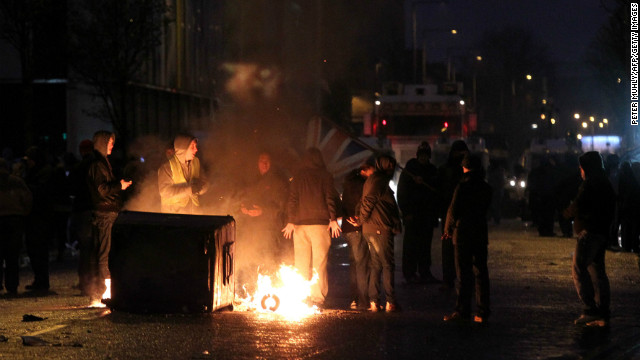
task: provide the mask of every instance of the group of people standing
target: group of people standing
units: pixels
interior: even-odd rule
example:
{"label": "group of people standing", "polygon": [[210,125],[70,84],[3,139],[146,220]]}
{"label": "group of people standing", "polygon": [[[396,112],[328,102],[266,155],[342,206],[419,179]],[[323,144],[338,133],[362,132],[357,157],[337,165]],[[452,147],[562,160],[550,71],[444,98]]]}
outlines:
{"label": "group of people standing", "polygon": [[[394,312],[400,308],[395,295],[395,236],[403,232],[402,274],[407,284],[441,284],[442,288],[456,288],[457,298],[454,312],[444,317],[445,322],[471,319],[471,299],[475,288],[476,306],[475,322],[484,323],[491,313],[488,266],[488,216],[494,190],[485,180],[484,168],[480,158],[470,153],[463,140],[452,142],[447,162],[438,168],[430,162],[431,149],[427,141],[420,144],[415,155],[401,171],[396,195],[389,185],[396,171],[396,160],[388,154],[378,154],[345,177],[342,195],[338,193],[319,148],[308,148],[289,179],[272,166],[271,155],[265,151],[259,154],[257,163],[258,175],[242,192],[238,211],[239,223],[238,256],[249,260],[250,272],[260,269],[275,270],[280,263],[292,262],[302,276],[308,279],[318,275],[308,302],[322,307],[329,292],[327,265],[331,238],[343,237],[349,244],[351,265],[350,269],[351,309]],[[73,201],[69,224],[70,236],[78,242],[80,252],[79,269],[80,289],[94,301],[99,301],[110,278],[108,259],[111,242],[111,229],[123,206],[126,193],[133,181],[116,177],[109,159],[116,137],[110,131],[97,131],[93,138],[80,143],[82,159],[69,174],[73,190]],[[600,153],[592,151],[579,156],[580,181],[574,195],[563,209],[563,217],[572,221],[577,240],[572,269],[576,290],[585,307],[576,324],[605,326],[609,319],[610,290],[604,264],[604,258],[616,212],[616,196]],[[197,157],[198,139],[188,133],[176,136],[164,162],[156,171],[161,211],[167,213],[202,214],[201,196],[209,191],[209,183]],[[9,293],[16,294],[18,286],[18,260],[23,234],[32,225],[27,225],[37,198],[37,187],[30,187],[21,177],[10,174],[5,160],[0,159],[0,225],[3,230],[0,261],[4,261],[6,271],[0,274]],[[441,221],[442,280],[436,279],[431,272],[432,258],[431,249],[434,230]],[[45,278],[34,263],[35,282],[30,286],[49,290],[48,271]],[[621,180],[631,168],[622,166]],[[634,186],[620,180],[619,188]]]}

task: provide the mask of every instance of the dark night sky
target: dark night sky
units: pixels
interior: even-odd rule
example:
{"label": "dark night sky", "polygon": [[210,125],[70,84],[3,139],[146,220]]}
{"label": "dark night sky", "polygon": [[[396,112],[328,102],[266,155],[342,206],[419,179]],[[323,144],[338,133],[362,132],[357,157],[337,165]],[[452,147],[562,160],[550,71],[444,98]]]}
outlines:
{"label": "dark night sky", "polygon": [[[418,38],[420,39],[422,29],[447,29],[454,28],[459,31],[459,35],[453,36],[443,31],[426,31],[428,52],[432,55],[430,61],[439,60],[438,56],[445,57],[445,47],[451,46],[459,50],[472,48],[485,31],[491,29],[500,29],[508,25],[516,25],[530,30],[539,43],[548,46],[551,60],[555,62],[569,62],[582,61],[585,50],[597,31],[606,21],[608,15],[598,0],[450,0],[446,3],[420,3],[416,6],[418,17]],[[407,28],[411,30],[411,18],[409,14]],[[604,3],[612,4],[611,0]]]}

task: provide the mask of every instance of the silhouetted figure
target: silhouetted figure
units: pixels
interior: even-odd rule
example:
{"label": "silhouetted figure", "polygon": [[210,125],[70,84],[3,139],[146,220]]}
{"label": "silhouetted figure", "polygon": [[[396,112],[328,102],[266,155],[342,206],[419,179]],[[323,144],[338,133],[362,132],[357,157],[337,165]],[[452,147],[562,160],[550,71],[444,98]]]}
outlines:
{"label": "silhouetted figure", "polygon": [[555,217],[557,205],[555,194],[556,187],[558,183],[559,173],[554,159],[550,157],[545,157],[539,166],[531,170],[528,180],[529,199],[529,204],[534,222],[537,226],[539,235],[544,237],[555,236],[554,229]]}
{"label": "silhouetted figure", "polygon": [[34,282],[26,286],[26,290],[43,291],[48,291],[50,286],[49,281],[49,243],[51,239],[53,224],[52,193],[61,189],[53,189],[51,180],[53,169],[46,160],[46,156],[42,149],[33,146],[26,150],[27,163],[25,181],[33,196],[33,205],[31,213],[27,216],[26,233],[26,246],[34,276]]}
{"label": "silhouetted figure", "polygon": [[[464,140],[457,140],[452,143],[448,158],[446,163],[438,168],[438,180],[440,199],[440,217],[442,220],[442,233],[445,233],[444,225],[448,209],[452,199],[455,190],[462,177],[463,173],[461,165],[463,158],[470,152]],[[455,261],[453,244],[451,238],[442,237],[442,253],[443,289],[453,289],[455,285],[456,275]]]}
{"label": "silhouetted figure", "polygon": [[403,216],[404,231],[402,261],[402,269],[404,278],[407,283],[434,283],[439,282],[431,273],[431,252],[433,231],[438,222],[438,213],[439,207],[437,190],[437,168],[430,163],[431,153],[431,148],[427,142],[423,142],[417,149],[416,157],[409,160],[401,174],[398,182],[397,193],[398,204]]}
{"label": "silhouetted figure", "polygon": [[615,212],[610,231],[609,238],[609,246],[613,249],[619,249],[621,245],[619,243],[619,232],[621,228],[621,224],[620,211],[622,199],[619,192],[620,176],[621,171],[620,166],[620,157],[616,154],[608,154],[605,160],[605,173],[611,184],[617,197]]}
{"label": "silhouetted figure", "polygon": [[345,177],[342,196],[342,213],[343,217],[342,228],[342,235],[348,243],[349,249],[350,266],[349,270],[350,274],[350,290],[351,302],[350,306],[353,310],[357,308],[365,309],[369,306],[368,294],[369,272],[369,250],[367,242],[363,235],[362,226],[353,225],[346,220],[352,218],[358,215],[356,209],[362,197],[363,187],[366,180],[373,172],[375,168],[373,164],[365,163],[358,168],[354,170]]}
{"label": "silhouetted figure", "polygon": [[605,269],[605,254],[608,242],[609,231],[614,214],[615,204],[615,193],[604,171],[603,161],[599,153],[595,151],[590,151],[580,156],[579,161],[582,176],[584,180],[579,189],[575,199],[565,211],[565,218],[574,217],[574,232],[578,238],[573,258],[572,275],[577,292],[584,306],[582,315],[575,320],[575,324],[591,326],[604,326],[608,325],[610,314],[610,285]]}
{"label": "silhouetted figure", "polygon": [[459,281],[457,287],[457,298],[455,310],[452,314],[444,317],[444,321],[456,321],[470,318],[471,310],[471,298],[475,288],[477,311],[474,322],[485,323],[491,313],[490,306],[490,287],[487,263],[488,249],[488,237],[487,214],[492,199],[492,189],[484,180],[481,158],[469,154],[462,160],[463,177],[456,189],[448,210],[443,238],[451,238],[455,248],[455,256],[456,270]]}
{"label": "silhouetted figure", "polygon": [[580,174],[579,165],[577,156],[567,155],[566,161],[563,168],[560,171],[560,180],[556,186],[555,195],[554,195],[557,200],[558,223],[563,237],[573,237],[573,218],[566,218],[561,214],[569,205],[576,195],[579,187],[582,182],[582,178]]}
{"label": "silhouetted figure", "polygon": [[54,166],[52,176],[52,188],[56,190],[52,194],[52,200],[53,220],[55,236],[57,248],[57,261],[63,261],[68,242],[68,222],[71,210],[72,203],[71,196],[71,184],[69,176],[71,170],[78,161],[72,153],[65,153],[60,161]]}
{"label": "silhouetted figure", "polygon": [[21,178],[10,174],[7,164],[4,158],[0,158],[0,290],[2,290],[4,284],[8,294],[16,295],[19,283],[19,258],[24,232],[25,218],[31,210],[32,202],[32,196],[30,190]]}
{"label": "silhouetted figure", "polygon": [[619,192],[619,210],[618,214],[620,223],[621,243],[623,250],[628,251],[632,251],[636,253],[640,252],[640,197],[640,183],[633,173],[631,163],[626,161],[621,164],[619,179],[619,184],[618,188]]}

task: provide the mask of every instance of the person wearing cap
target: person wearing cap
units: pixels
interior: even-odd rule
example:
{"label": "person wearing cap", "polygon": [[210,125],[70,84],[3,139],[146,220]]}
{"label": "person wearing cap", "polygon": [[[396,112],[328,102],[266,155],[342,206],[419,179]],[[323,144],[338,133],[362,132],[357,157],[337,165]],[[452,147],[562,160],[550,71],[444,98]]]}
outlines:
{"label": "person wearing cap", "polygon": [[199,159],[195,156],[198,151],[197,144],[197,138],[189,134],[178,134],[174,140],[174,153],[158,170],[158,184],[161,201],[161,211],[165,213],[202,214],[200,200],[200,196],[207,192],[208,188],[208,183],[201,168]]}
{"label": "person wearing cap", "polygon": [[395,173],[396,161],[393,157],[386,155],[381,155],[376,158],[375,171],[372,175],[368,177],[364,185],[362,198],[358,206],[358,218],[346,219],[353,225],[362,225],[364,237],[368,243],[370,255],[369,298],[370,303],[369,310],[376,313],[381,307],[381,282],[386,302],[384,310],[388,312],[398,311],[399,309],[395,296],[395,290],[394,275],[395,271],[394,242],[395,235],[402,232],[402,226],[399,209],[395,199],[393,190],[389,187],[389,183]]}
{"label": "person wearing cap", "polygon": [[92,203],[92,229],[93,243],[95,247],[92,251],[97,268],[93,283],[87,291],[90,296],[92,304],[100,300],[107,287],[105,281],[111,279],[108,264],[108,259],[111,243],[111,231],[114,223],[123,205],[122,194],[133,182],[122,179],[117,179],[114,175],[108,156],[111,155],[115,142],[115,133],[103,130],[95,132],[93,139],[93,158],[89,166],[86,179]]}
{"label": "person wearing cap", "polygon": [[475,288],[477,312],[474,318],[475,322],[482,323],[486,322],[490,314],[490,294],[489,277],[487,264],[488,246],[488,234],[487,215],[492,197],[492,188],[484,179],[484,171],[481,160],[478,156],[467,154],[462,161],[463,176],[456,188],[450,205],[448,209],[443,236],[452,240],[454,249],[457,279],[457,298],[454,313],[444,316],[444,321],[455,321],[471,319],[471,298],[474,291],[474,273],[475,275]]}
{"label": "person wearing cap", "polygon": [[437,175],[437,168],[430,163],[431,153],[431,146],[425,141],[418,147],[415,158],[410,159],[407,163],[399,178],[397,193],[398,204],[402,213],[405,231],[403,241],[402,264],[403,275],[406,283],[435,283],[439,282],[431,273],[431,251],[434,228],[438,222],[438,201],[436,185]]}
{"label": "person wearing cap", "polygon": [[583,304],[583,311],[579,318],[573,322],[577,325],[581,325],[601,327],[608,325],[610,314],[610,286],[608,277],[605,270],[605,254],[608,241],[609,228],[613,220],[615,208],[615,193],[612,186],[605,173],[601,155],[596,151],[589,151],[579,157],[580,170],[583,181],[574,200],[562,214],[567,218],[574,217],[574,233],[578,237],[572,263],[572,276],[577,293]]}

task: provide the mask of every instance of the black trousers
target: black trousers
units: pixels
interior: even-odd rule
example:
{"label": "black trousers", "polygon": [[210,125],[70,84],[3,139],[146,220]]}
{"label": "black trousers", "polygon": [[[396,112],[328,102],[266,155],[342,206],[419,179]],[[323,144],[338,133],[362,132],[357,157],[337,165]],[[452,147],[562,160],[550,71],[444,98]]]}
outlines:
{"label": "black trousers", "polygon": [[469,315],[471,312],[471,300],[475,282],[475,288],[477,312],[481,316],[488,316],[490,313],[490,288],[487,261],[488,248],[486,243],[482,243],[468,242],[455,244],[455,250],[456,270],[459,280],[457,287],[457,294],[456,311],[464,315]]}
{"label": "black trousers", "polygon": [[386,302],[395,303],[395,289],[394,276],[395,270],[394,247],[394,235],[391,233],[387,234],[365,233],[364,236],[368,244],[370,255],[369,300],[380,304],[381,294],[380,289],[382,281],[382,288],[385,294]]}
{"label": "black trousers", "polygon": [[[16,293],[19,283],[19,259],[24,231],[24,218],[21,216],[2,216],[0,219],[0,289],[4,281],[4,286],[8,292]],[[3,261],[6,268],[3,273]]]}
{"label": "black trousers", "polygon": [[368,244],[361,231],[355,231],[342,234],[349,246],[350,270],[350,292],[352,300],[356,301],[360,307],[368,307],[369,303],[368,297],[369,271],[369,264],[370,258]]}
{"label": "black trousers", "polygon": [[49,250],[50,242],[51,222],[51,214],[37,213],[28,216],[26,220],[26,226],[25,233],[27,254],[28,254],[34,275],[33,288],[39,290],[48,290],[50,285],[49,282]]}
{"label": "black trousers", "polygon": [[97,264],[97,275],[95,278],[93,288],[89,291],[91,296],[95,298],[100,298],[106,289],[104,280],[111,278],[108,264],[108,260],[111,244],[111,233],[113,225],[118,215],[118,212],[104,212],[94,211],[92,221],[93,252],[93,256]]}
{"label": "black trousers", "polygon": [[402,256],[402,268],[404,279],[409,280],[416,277],[416,273],[425,278],[432,276],[430,267],[432,262],[431,255],[432,240],[435,220],[429,217],[414,217],[409,219],[405,218],[404,223],[403,251]]}
{"label": "black trousers", "polygon": [[608,277],[605,270],[605,255],[607,243],[606,237],[582,231],[577,237],[577,242],[573,259],[572,272],[572,276],[577,293],[584,306],[583,313],[587,315],[597,315],[609,318],[610,312],[610,286]]}

